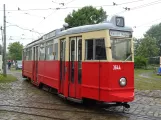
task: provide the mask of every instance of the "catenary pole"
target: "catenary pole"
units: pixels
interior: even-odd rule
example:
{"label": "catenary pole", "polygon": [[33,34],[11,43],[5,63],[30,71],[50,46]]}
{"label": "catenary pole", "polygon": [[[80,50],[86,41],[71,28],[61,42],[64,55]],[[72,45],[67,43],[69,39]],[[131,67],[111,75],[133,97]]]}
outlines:
{"label": "catenary pole", "polygon": [[3,61],[4,59],[3,64],[3,73],[5,77],[7,75],[6,66],[6,21],[5,8],[5,3],[4,5],[4,28],[3,35],[4,33],[3,39],[4,37],[3,46],[3,56],[4,58]]}

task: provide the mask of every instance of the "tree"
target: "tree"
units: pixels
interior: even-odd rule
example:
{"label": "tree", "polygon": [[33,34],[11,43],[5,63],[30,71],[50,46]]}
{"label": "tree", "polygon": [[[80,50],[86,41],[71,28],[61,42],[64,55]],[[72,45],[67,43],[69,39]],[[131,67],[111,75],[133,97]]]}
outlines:
{"label": "tree", "polygon": [[8,51],[6,54],[6,56],[7,60],[11,60],[12,59]]}
{"label": "tree", "polygon": [[135,52],[136,52],[136,56],[141,56],[146,58],[151,57],[158,56],[159,54],[159,49],[156,43],[157,43],[156,39],[149,36],[145,36],[141,41],[140,39],[141,42],[139,46],[138,47]]}
{"label": "tree", "polygon": [[161,22],[160,24],[154,25],[147,31],[145,35],[147,35],[156,39],[156,41],[157,45],[160,50],[159,55],[161,55],[161,31],[160,33],[161,29]]}
{"label": "tree", "polygon": [[142,39],[133,38],[134,44],[134,54],[137,55],[137,50],[139,47],[141,43],[141,41]]}
{"label": "tree", "polygon": [[21,42],[13,42],[15,43],[10,43],[8,47],[9,53],[10,58],[13,60],[21,60],[22,59],[22,55],[23,45],[19,43]]}
{"label": "tree", "polygon": [[144,57],[140,56],[136,56],[134,60],[135,64],[135,68],[142,68],[142,67],[146,68],[147,66],[148,60]]}
{"label": "tree", "polygon": [[66,19],[65,17],[65,22],[69,24],[69,27],[73,27],[85,25],[96,24],[104,21],[107,17],[106,13],[102,8],[98,9],[95,8],[91,6],[88,6],[84,7],[80,9],[78,9],[78,11],[73,10],[72,15],[71,13],[67,15]]}

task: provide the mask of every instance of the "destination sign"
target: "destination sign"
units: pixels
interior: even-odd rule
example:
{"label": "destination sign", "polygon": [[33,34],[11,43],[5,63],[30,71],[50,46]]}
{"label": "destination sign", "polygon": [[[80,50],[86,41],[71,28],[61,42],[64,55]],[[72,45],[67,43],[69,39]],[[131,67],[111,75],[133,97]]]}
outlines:
{"label": "destination sign", "polygon": [[111,30],[110,32],[110,36],[115,37],[126,37],[127,38],[132,37],[132,33],[130,32],[119,31],[115,31]]}
{"label": "destination sign", "polygon": [[124,27],[124,18],[122,17],[116,17],[116,26],[120,27]]}

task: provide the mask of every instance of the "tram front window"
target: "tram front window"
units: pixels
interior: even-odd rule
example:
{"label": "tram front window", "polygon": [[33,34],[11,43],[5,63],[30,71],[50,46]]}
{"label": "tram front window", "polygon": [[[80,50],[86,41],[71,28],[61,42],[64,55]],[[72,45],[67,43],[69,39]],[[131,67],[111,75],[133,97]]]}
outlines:
{"label": "tram front window", "polygon": [[132,61],[131,48],[131,39],[125,39],[111,38],[110,42],[111,41],[112,58],[113,60],[126,61],[124,60],[131,61]]}
{"label": "tram front window", "polygon": [[106,58],[107,60],[106,55],[105,40],[103,39],[89,39],[91,40],[86,40],[85,44],[86,48],[86,60],[106,60]]}

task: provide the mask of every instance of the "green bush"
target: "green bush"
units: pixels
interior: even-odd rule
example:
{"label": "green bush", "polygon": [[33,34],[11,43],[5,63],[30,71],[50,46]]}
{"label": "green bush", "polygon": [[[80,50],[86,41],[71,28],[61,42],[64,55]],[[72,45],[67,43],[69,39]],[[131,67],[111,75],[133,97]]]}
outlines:
{"label": "green bush", "polygon": [[148,61],[145,57],[139,56],[135,56],[134,60],[135,68],[144,68],[144,70],[147,66]]}
{"label": "green bush", "polygon": [[0,80],[4,79],[4,75],[2,74],[0,74]]}

